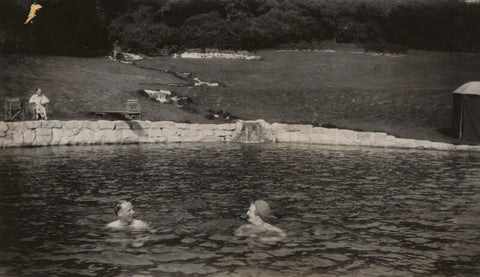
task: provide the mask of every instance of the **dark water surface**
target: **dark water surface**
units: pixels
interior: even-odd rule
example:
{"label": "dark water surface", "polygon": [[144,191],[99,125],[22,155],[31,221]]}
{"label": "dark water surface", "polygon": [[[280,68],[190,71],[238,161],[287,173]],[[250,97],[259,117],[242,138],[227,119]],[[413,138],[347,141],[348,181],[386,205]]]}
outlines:
{"label": "dark water surface", "polygon": [[[97,146],[83,147],[55,147],[0,150],[0,276],[10,276],[254,276],[478,276],[480,269],[480,153],[467,153],[271,144],[178,144],[172,145]],[[251,201],[260,198],[269,201],[275,217],[271,223],[287,231],[288,238],[277,244],[264,244],[252,239],[234,238],[233,231],[246,222],[245,215]],[[118,199],[134,198],[135,217],[150,222],[155,230],[135,233],[109,233],[104,228],[105,224],[114,220],[113,206]]]}

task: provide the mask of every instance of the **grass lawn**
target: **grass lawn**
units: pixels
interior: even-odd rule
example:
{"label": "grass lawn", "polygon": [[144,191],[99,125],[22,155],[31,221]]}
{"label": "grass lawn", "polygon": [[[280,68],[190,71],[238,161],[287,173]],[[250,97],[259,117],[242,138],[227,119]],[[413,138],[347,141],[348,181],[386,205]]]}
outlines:
{"label": "grass lawn", "polygon": [[[269,122],[306,123],[321,125],[333,125],[354,130],[381,131],[400,137],[456,142],[436,130],[450,127],[452,100],[452,91],[465,82],[480,79],[480,55],[418,51],[411,51],[407,56],[395,57],[367,54],[348,49],[335,52],[305,52],[261,51],[255,54],[265,58],[260,61],[230,60],[205,60],[162,58],[148,58],[129,65],[111,61],[105,58],[84,58],[41,56],[4,56],[0,58],[3,69],[0,73],[0,96],[19,96],[27,99],[39,86],[51,101],[51,119],[83,119],[92,118],[87,112],[94,110],[123,110],[127,98],[139,98],[145,118],[152,121],[161,120],[207,123],[220,122],[205,119],[204,115],[208,109],[227,111],[243,119],[264,119]],[[161,104],[139,94],[138,89],[167,89],[192,98],[197,113],[187,112],[168,104]],[[222,87],[196,87],[166,71],[188,72],[204,81],[223,83]]]}

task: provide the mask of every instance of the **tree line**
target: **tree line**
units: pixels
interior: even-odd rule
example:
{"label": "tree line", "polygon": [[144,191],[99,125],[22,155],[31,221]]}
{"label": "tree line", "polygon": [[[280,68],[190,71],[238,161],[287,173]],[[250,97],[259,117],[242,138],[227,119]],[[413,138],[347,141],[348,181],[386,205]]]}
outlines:
{"label": "tree line", "polygon": [[254,50],[281,47],[285,45],[314,45],[327,39],[342,43],[360,43],[371,49],[384,45],[389,49],[416,49],[467,52],[480,52],[480,3],[466,3],[461,0],[42,0],[36,1],[43,6],[32,24],[23,24],[31,4],[25,0],[1,0],[0,5],[0,51],[5,52],[87,56],[104,54],[111,50],[112,45],[116,40],[125,49],[150,55],[165,55],[191,48],[205,48]]}

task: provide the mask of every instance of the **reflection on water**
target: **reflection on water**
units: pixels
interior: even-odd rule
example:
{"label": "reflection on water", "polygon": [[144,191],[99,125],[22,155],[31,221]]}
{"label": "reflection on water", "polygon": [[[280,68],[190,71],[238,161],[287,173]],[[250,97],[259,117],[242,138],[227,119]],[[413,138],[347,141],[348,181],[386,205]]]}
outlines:
{"label": "reflection on water", "polygon": [[[176,145],[148,145],[36,148],[28,149],[5,149],[0,151],[0,275],[21,276],[83,275],[88,276],[181,276],[186,275],[235,276],[471,276],[480,273],[480,155],[465,153],[310,146],[302,145],[180,144]],[[276,244],[263,244],[255,240],[233,237],[234,229],[247,222],[243,217],[252,201],[260,198],[267,200],[276,218],[270,222],[288,232],[288,239]],[[102,227],[116,219],[112,208],[118,199],[132,198],[137,218],[151,223],[155,230],[136,233],[109,233]]]}

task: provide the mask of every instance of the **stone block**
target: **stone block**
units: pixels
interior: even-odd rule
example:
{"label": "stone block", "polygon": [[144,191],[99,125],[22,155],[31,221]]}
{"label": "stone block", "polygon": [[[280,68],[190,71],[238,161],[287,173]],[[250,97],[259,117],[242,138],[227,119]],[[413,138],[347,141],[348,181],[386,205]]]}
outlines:
{"label": "stone block", "polygon": [[99,130],[110,129],[108,130],[113,130],[115,127],[115,123],[112,121],[101,120],[97,121],[97,126]]}
{"label": "stone block", "polygon": [[158,128],[150,128],[149,131],[149,136],[154,138],[156,137],[160,137],[164,136],[163,131],[162,129]]}
{"label": "stone block", "polygon": [[151,122],[151,124],[150,128],[161,128],[161,129],[165,128],[174,129],[175,127],[175,122],[171,121],[159,121],[157,122]]}
{"label": "stone block", "polygon": [[6,137],[2,137],[1,139],[0,137],[0,146],[3,148],[10,147],[14,146],[13,141],[13,139],[11,138]]}
{"label": "stone block", "polygon": [[340,135],[336,138],[335,144],[342,145],[346,145],[351,146],[358,145],[358,139],[356,140],[352,139],[354,138],[347,137]]}
{"label": "stone block", "polygon": [[149,133],[150,129],[148,128],[144,129],[135,129],[131,130],[136,134],[137,137],[148,137],[149,135]]}
{"label": "stone block", "polygon": [[50,144],[51,145],[60,145],[61,140],[63,133],[63,129],[55,128],[53,128],[52,131],[52,138]]}
{"label": "stone block", "polygon": [[23,131],[9,130],[6,133],[6,134],[5,138],[10,139],[13,146],[21,146],[24,144]]}
{"label": "stone block", "polygon": [[118,130],[122,130],[131,129],[129,124],[127,123],[129,122],[123,121],[114,121],[115,125],[115,129]]}
{"label": "stone block", "polygon": [[358,134],[359,144],[365,146],[371,146],[373,141],[372,136],[373,133],[371,132],[359,132]]}
{"label": "stone block", "polygon": [[27,129],[27,127],[26,122],[7,122],[8,130],[22,131],[22,132]]}
{"label": "stone block", "polygon": [[[264,130],[264,137],[263,135],[264,141],[272,142],[276,142],[276,133],[275,131],[271,129],[266,129],[268,130]],[[224,137],[228,138],[229,137],[233,137],[233,132],[228,132],[227,134],[226,132]],[[228,139],[227,140],[228,142]]]}
{"label": "stone block", "polygon": [[287,125],[288,124],[274,123],[270,125],[269,128],[269,129],[280,130],[285,130],[285,128]]}
{"label": "stone block", "polygon": [[67,145],[71,144],[70,141],[73,136],[68,135],[73,133],[73,131],[72,130],[64,129],[62,129],[63,131],[61,135],[59,144],[62,145]]}
{"label": "stone block", "polygon": [[277,132],[276,135],[276,139],[274,139],[278,142],[291,142],[291,134],[287,132],[281,131],[282,132]]}
{"label": "stone block", "polygon": [[179,141],[176,141],[178,140],[174,139],[175,140],[170,142],[200,142],[203,137],[185,136],[187,137],[179,136]]}
{"label": "stone block", "polygon": [[57,128],[62,128],[63,126],[62,121],[58,120],[48,120],[46,121],[42,121],[41,124],[41,128],[52,128],[50,129]]}
{"label": "stone block", "polygon": [[121,143],[124,144],[138,143],[138,135],[132,130],[128,130],[125,129],[121,130]]}
{"label": "stone block", "polygon": [[309,134],[307,134],[300,132],[292,132],[290,138],[291,136],[291,142],[304,143],[308,143],[310,140]]}
{"label": "stone block", "polygon": [[102,143],[107,144],[120,144],[122,139],[121,134],[122,131],[120,130],[107,130],[107,129],[101,131]]}
{"label": "stone block", "polygon": [[203,127],[200,127],[204,124],[191,123],[193,124],[189,124],[189,128],[187,129],[192,130],[199,130]]}
{"label": "stone block", "polygon": [[169,129],[171,128],[165,128],[162,130],[164,135],[168,137],[171,136],[176,136],[177,132],[177,129],[173,128]]}
{"label": "stone block", "polygon": [[387,136],[387,134],[382,132],[372,132],[371,137],[373,140],[374,141],[383,141]]}
{"label": "stone block", "polygon": [[453,146],[454,150],[463,151],[470,151],[472,150],[472,146],[468,145],[455,145]]}
{"label": "stone block", "polygon": [[237,120],[235,124],[236,124],[236,126],[235,130],[238,132],[239,132],[241,131],[243,127],[243,122],[245,121],[241,120]]}
{"label": "stone block", "polygon": [[36,137],[36,132],[35,130],[27,129],[23,134],[24,139],[24,144],[27,145],[34,145],[34,144]]}
{"label": "stone block", "polygon": [[157,141],[154,138],[145,136],[146,137],[139,137],[138,140],[139,143],[154,143]]}
{"label": "stone block", "polygon": [[328,128],[320,127],[314,127],[311,129],[311,133],[322,134],[323,134],[328,130],[329,130]]}
{"label": "stone block", "polygon": [[480,151],[480,145],[475,145],[471,147],[472,152],[473,151],[477,151],[475,152]]}
{"label": "stone block", "polygon": [[[220,129],[219,125],[215,124],[199,124],[199,130],[205,131],[206,132],[218,130]],[[236,126],[232,129],[235,130],[236,130],[237,126],[237,124],[234,125]]]}
{"label": "stone block", "polygon": [[68,145],[73,144],[75,143],[74,138],[80,131],[79,129],[73,129],[65,128],[65,124],[63,129],[62,127],[62,129],[63,131],[61,135],[60,141],[60,145]]}
{"label": "stone block", "polygon": [[290,125],[286,125],[284,129],[285,131],[292,132],[298,132],[307,133],[311,133],[313,126],[311,125],[296,124],[292,124]]}
{"label": "stone block", "polygon": [[[212,134],[216,136],[226,137],[227,136],[233,136],[236,134],[233,131],[229,130],[217,130],[213,132],[201,132],[201,134],[205,136],[211,134]],[[268,132],[268,134],[272,135],[273,132]],[[264,137],[266,135],[265,133]]]}
{"label": "stone block", "polygon": [[271,128],[271,124],[270,124],[264,120],[262,119],[260,119],[255,122],[259,123],[264,129],[268,129]]}
{"label": "stone block", "polygon": [[29,129],[33,129],[40,128],[41,126],[41,121],[26,121],[25,123],[27,128]]}
{"label": "stone block", "polygon": [[191,125],[187,123],[175,123],[175,128],[180,129],[193,129]]}
{"label": "stone block", "polygon": [[87,128],[83,129],[78,133],[78,134],[74,136],[72,140],[74,144],[86,145],[91,144],[94,140],[95,136],[95,132],[89,129],[85,129]]}
{"label": "stone block", "polygon": [[395,147],[395,142],[397,138],[393,136],[389,135],[388,134],[385,138],[385,147]]}
{"label": "stone block", "polygon": [[[83,128],[83,121],[73,120],[69,121],[64,121],[63,123],[63,127],[64,129],[79,130]],[[77,134],[79,133],[77,132],[76,132]]]}
{"label": "stone block", "polygon": [[39,128],[37,129],[36,130],[36,134],[37,138],[39,136],[51,136],[52,134],[52,129],[46,128]]}
{"label": "stone block", "polygon": [[311,134],[311,136],[315,136],[318,141],[320,139],[322,144],[334,145],[339,144],[339,129],[335,129],[323,128],[319,130],[317,130]]}
{"label": "stone block", "polygon": [[432,149],[439,150],[452,150],[454,149],[454,145],[453,144],[437,142],[432,142],[431,147],[432,145]]}
{"label": "stone block", "polygon": [[99,130],[98,129],[98,122],[96,121],[84,121],[83,124],[83,128],[89,129],[93,131]]}
{"label": "stone block", "polygon": [[94,132],[94,136],[92,142],[92,144],[102,144],[104,143],[104,139],[105,133],[106,130],[98,130]]}
{"label": "stone block", "polygon": [[310,139],[310,143],[315,144],[326,144],[325,142],[325,138],[323,134],[315,133],[311,133],[309,137]]}
{"label": "stone block", "polygon": [[151,138],[156,142],[154,143],[165,143],[167,141],[167,137],[165,136],[158,136],[160,137],[156,137],[152,138],[154,137]]}
{"label": "stone block", "polygon": [[208,136],[206,136],[202,137],[200,141],[203,142],[224,142],[226,138],[217,136],[211,135]]}
{"label": "stone block", "polygon": [[50,144],[52,139],[52,136],[37,136],[34,144],[38,146],[46,146]]}
{"label": "stone block", "polygon": [[417,140],[416,144],[416,148],[427,149],[432,149],[432,142],[427,140]]}
{"label": "stone block", "polygon": [[149,121],[144,121],[134,120],[129,122],[131,129],[135,130],[140,129],[149,129],[151,127],[152,123]]}
{"label": "stone block", "polygon": [[182,142],[182,140],[179,136],[175,135],[167,135],[167,137],[166,135],[167,139],[166,141],[168,142],[177,143]]}
{"label": "stone block", "polygon": [[0,132],[6,132],[9,128],[7,124],[5,123],[7,122],[1,121],[0,122]]}
{"label": "stone block", "polygon": [[397,138],[395,141],[395,147],[404,148],[415,148],[417,145],[416,141],[412,139],[405,139]]}
{"label": "stone block", "polygon": [[382,147],[386,147],[386,142],[387,134],[385,133],[375,132],[371,132],[370,135],[370,146]]}
{"label": "stone block", "polygon": [[236,130],[236,124],[234,123],[228,123],[224,124],[221,124],[217,125],[217,129],[222,130],[228,131],[232,131]]}
{"label": "stone block", "polygon": [[349,145],[354,145],[358,144],[359,141],[358,132],[353,131],[349,130],[340,130],[340,129],[337,131],[339,143],[342,142],[342,144],[346,143]]}

